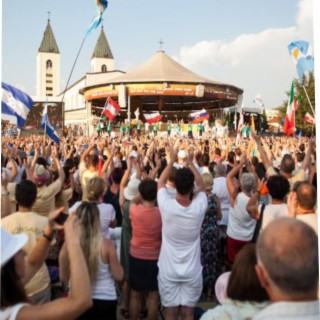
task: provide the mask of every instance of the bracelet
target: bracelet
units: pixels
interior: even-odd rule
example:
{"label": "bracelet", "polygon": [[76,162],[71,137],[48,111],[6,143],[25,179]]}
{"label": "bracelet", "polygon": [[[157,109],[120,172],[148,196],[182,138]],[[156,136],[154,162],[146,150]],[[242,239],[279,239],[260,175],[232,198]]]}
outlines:
{"label": "bracelet", "polygon": [[2,191],[1,194],[1,196],[9,196],[10,194],[10,192],[8,191]]}
{"label": "bracelet", "polygon": [[260,195],[260,190],[257,190],[256,188],[255,192],[258,192]]}
{"label": "bracelet", "polygon": [[47,235],[44,233],[42,234],[44,238],[48,240],[50,243],[53,239],[54,238]]}

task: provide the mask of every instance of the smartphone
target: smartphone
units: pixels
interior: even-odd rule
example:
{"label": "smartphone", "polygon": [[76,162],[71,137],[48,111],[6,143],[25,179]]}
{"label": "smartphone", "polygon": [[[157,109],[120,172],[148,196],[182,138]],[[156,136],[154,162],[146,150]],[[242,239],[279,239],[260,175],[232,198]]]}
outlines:
{"label": "smartphone", "polygon": [[63,212],[61,213],[60,213],[58,217],[55,220],[55,222],[61,225],[63,225],[66,221],[68,219],[69,215],[68,213]]}

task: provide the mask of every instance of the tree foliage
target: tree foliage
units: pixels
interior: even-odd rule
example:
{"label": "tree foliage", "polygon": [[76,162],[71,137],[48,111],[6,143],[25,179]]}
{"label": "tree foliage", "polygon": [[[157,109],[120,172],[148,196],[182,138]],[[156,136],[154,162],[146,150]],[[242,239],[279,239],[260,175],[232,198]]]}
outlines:
{"label": "tree foliage", "polygon": [[[304,117],[308,111],[312,116],[314,116],[307,97],[303,87],[304,86],[309,97],[314,110],[315,108],[315,95],[314,76],[314,72],[309,72],[308,76],[304,75],[301,82],[297,79],[294,79],[295,97],[299,102],[297,110],[295,115],[296,117],[295,121],[296,123],[296,133],[301,131],[308,134],[312,132],[314,126],[304,121]],[[280,119],[282,119],[283,123],[285,118],[288,102],[289,99],[283,102],[282,105],[278,107]],[[290,97],[290,91],[287,91],[286,93],[288,97]]]}

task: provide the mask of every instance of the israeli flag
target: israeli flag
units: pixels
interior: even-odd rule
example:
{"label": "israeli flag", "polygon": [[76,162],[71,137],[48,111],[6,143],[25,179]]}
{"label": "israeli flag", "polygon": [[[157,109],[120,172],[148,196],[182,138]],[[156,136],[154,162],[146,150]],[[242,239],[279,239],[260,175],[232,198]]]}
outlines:
{"label": "israeli flag", "polygon": [[21,129],[27,118],[27,116],[33,106],[33,100],[25,93],[18,89],[7,84],[2,81],[2,94],[1,92],[2,100],[1,105],[2,109],[1,113],[3,114],[10,115],[16,117],[17,121],[17,128]]}

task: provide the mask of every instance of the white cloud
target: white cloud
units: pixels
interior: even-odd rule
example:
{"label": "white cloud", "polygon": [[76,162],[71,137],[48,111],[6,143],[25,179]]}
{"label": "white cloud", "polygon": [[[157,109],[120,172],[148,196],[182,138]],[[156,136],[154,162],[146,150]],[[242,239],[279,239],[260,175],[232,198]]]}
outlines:
{"label": "white cloud", "polygon": [[285,91],[289,90],[290,84],[293,78],[297,77],[295,68],[288,54],[287,46],[291,41],[301,39],[312,42],[313,26],[312,0],[300,0],[298,7],[298,13],[296,19],[296,25],[288,28],[268,29],[256,34],[243,34],[228,42],[220,41],[222,40],[202,41],[190,47],[185,46],[181,48],[179,54],[172,57],[177,61],[192,70],[213,80],[219,81],[235,85],[244,89],[244,98],[245,106],[253,106],[253,98],[260,92],[267,108],[278,107],[286,97]]}

